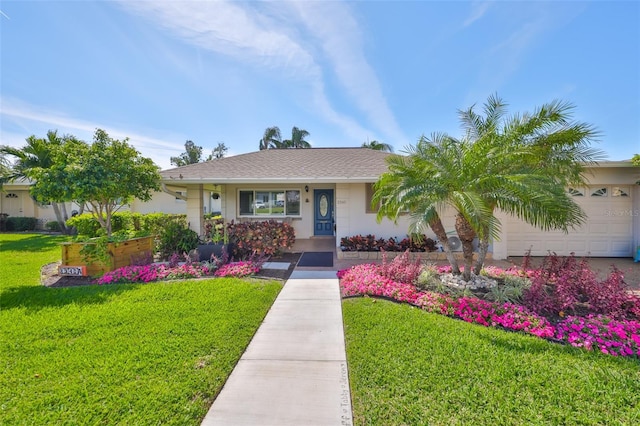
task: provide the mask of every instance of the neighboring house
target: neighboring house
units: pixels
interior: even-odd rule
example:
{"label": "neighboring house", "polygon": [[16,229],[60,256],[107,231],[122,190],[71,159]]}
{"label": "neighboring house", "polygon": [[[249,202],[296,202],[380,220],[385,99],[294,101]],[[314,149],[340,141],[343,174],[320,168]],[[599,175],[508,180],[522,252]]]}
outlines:
{"label": "neighboring house", "polygon": [[[0,191],[0,212],[9,215],[9,217],[35,217],[38,221],[38,229],[44,229],[46,223],[50,221],[57,221],[56,217],[50,203],[40,203],[33,199],[29,193],[30,181],[21,179],[13,182],[5,183]],[[66,207],[70,216],[72,209],[79,209],[74,203],[66,203]]]}
{"label": "neighboring house", "polygon": [[[185,166],[161,172],[165,191],[174,203],[176,191],[186,194],[186,211],[191,228],[201,234],[203,229],[202,213],[212,209],[205,204],[212,194],[219,194],[219,210],[225,219],[238,221],[271,219],[289,221],[295,229],[297,238],[335,237],[338,245],[341,237],[363,234],[373,234],[379,237],[404,237],[408,229],[408,217],[403,216],[395,223],[387,219],[377,222],[375,209],[371,207],[372,185],[387,168],[385,158],[391,154],[364,148],[313,148],[309,149],[280,149],[264,150]],[[588,222],[570,233],[540,231],[502,213],[497,213],[502,225],[501,238],[492,245],[493,257],[497,259],[513,256],[520,256],[530,249],[533,255],[544,255],[551,251],[564,255],[574,252],[580,256],[632,257],[636,247],[640,244],[640,186],[635,184],[639,177],[640,169],[632,166],[630,161],[604,162],[590,170],[588,186],[568,189],[588,215]],[[454,231],[454,216],[448,213],[443,219],[446,229]]]}

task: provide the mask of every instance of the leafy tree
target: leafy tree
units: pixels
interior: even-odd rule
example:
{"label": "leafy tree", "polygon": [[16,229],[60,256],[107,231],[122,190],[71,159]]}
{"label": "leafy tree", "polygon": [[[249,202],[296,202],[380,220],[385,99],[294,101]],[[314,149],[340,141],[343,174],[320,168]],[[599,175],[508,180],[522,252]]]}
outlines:
{"label": "leafy tree", "polygon": [[[3,156],[12,156],[17,159],[13,167],[6,167],[3,171],[0,180],[0,186],[4,183],[22,179],[34,181],[37,173],[41,170],[52,168],[54,151],[67,141],[74,138],[66,135],[62,137],[58,136],[57,131],[50,130],[47,134],[46,138],[38,138],[34,135],[29,136],[26,140],[26,145],[21,148],[17,148],[6,146],[0,146],[0,152]],[[41,196],[36,198],[39,202],[50,202],[57,220],[60,225],[62,232],[67,233],[66,221],[68,217],[65,203],[55,199]],[[36,195],[31,190],[31,196]]]}
{"label": "leafy tree", "polygon": [[228,149],[225,144],[220,142],[212,151],[212,155],[211,153],[207,158],[206,161],[210,161],[214,159],[217,159],[225,157],[226,153],[227,153]]}
{"label": "leafy tree", "polygon": [[[631,160],[633,165],[640,167],[640,154],[635,154],[632,158]],[[639,179],[636,183],[636,184],[640,185],[640,181]]]}
{"label": "leafy tree", "polygon": [[159,169],[151,159],[142,157],[138,151],[128,144],[128,138],[121,141],[110,137],[104,130],[97,129],[91,145],[73,138],[66,140],[64,144],[52,150],[52,167],[37,169],[34,177],[36,181],[33,187],[33,193],[39,198],[60,201],[74,200],[85,205],[100,224],[105,234],[111,236],[111,219],[114,212],[135,198],[145,201],[151,200],[152,192],[160,190],[160,180]]}
{"label": "leafy tree", "polygon": [[262,138],[260,139],[259,148],[261,150],[278,148],[282,148],[282,142],[280,128],[276,126],[266,128]]}
{"label": "leafy tree", "polygon": [[170,160],[171,164],[180,167],[186,165],[193,164],[201,162],[202,154],[202,147],[195,145],[195,143],[188,139],[185,143],[185,151],[177,157],[171,157]]}
{"label": "leafy tree", "polygon": [[287,139],[282,142],[283,148],[311,148],[310,144],[305,138],[311,134],[307,131],[294,126],[292,129],[292,134],[291,139]]}
{"label": "leafy tree", "polygon": [[374,140],[370,142],[368,141],[363,143],[361,147],[386,152],[390,152],[390,153],[394,152],[394,151],[393,147],[389,144],[384,143]]}
{"label": "leafy tree", "polygon": [[462,243],[465,267],[463,277],[469,281],[473,262],[473,241],[477,236],[480,241],[480,253],[474,269],[476,273],[480,271],[491,239],[499,235],[500,223],[494,215],[496,207],[544,230],[560,229],[566,232],[572,227],[585,221],[585,214],[567,193],[566,187],[584,182],[584,167],[601,157],[601,152],[590,148],[589,143],[598,134],[590,125],[570,122],[572,105],[560,102],[553,102],[526,114],[505,117],[505,104],[497,97],[491,95],[484,107],[484,117],[476,114],[473,107],[459,113],[466,131],[464,138],[459,140],[444,134],[433,134],[430,139],[423,136],[415,147],[408,147],[408,157],[393,156],[389,158],[389,172],[383,174],[375,186],[374,203],[382,202],[377,218],[387,217],[396,219],[401,212],[409,211],[415,232],[429,225],[443,245],[455,274],[461,273],[452,252],[440,217],[446,207],[452,208],[456,215],[455,230]]}

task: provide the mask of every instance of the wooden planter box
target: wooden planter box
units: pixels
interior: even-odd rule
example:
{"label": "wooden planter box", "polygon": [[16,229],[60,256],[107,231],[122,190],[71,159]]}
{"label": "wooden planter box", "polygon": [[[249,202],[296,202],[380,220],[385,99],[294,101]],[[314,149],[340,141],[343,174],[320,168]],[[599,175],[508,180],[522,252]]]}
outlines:
{"label": "wooden planter box", "polygon": [[[85,245],[93,243],[87,242],[78,242],[62,243],[62,263],[60,267],[60,273],[66,275],[84,275],[97,276],[116,269],[122,267],[131,265],[133,259],[142,257],[153,252],[154,236],[133,239],[117,243],[108,243],[108,248],[110,261],[106,263],[100,262],[94,262],[88,263],[80,252]],[[73,267],[79,267],[75,270]]]}

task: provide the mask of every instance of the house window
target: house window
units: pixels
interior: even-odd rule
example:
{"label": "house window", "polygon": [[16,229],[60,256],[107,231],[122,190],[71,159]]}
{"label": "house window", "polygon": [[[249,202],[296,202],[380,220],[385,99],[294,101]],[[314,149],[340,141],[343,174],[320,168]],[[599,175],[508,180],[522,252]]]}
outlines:
{"label": "house window", "polygon": [[17,194],[13,193],[9,193],[4,197],[6,198],[15,199],[19,198]]}
{"label": "house window", "polygon": [[584,192],[582,189],[570,188],[569,187],[568,192],[569,194],[574,197],[582,197],[584,196]]}
{"label": "house window", "polygon": [[615,187],[615,185],[612,189],[612,197],[628,197],[629,195],[629,189],[626,187]]}
{"label": "house window", "polygon": [[[175,198],[176,202],[184,202],[186,201],[182,198],[177,196]],[[184,196],[186,196],[186,193],[182,191],[175,191],[175,193]]]}
{"label": "house window", "polygon": [[592,190],[591,195],[593,197],[607,197],[607,194],[608,192],[606,187],[601,187],[603,188],[600,188]]}
{"label": "house window", "polygon": [[291,216],[300,216],[300,190],[261,190],[257,191],[245,190],[239,190],[239,216],[261,216],[268,217]]}
{"label": "house window", "polygon": [[372,201],[375,190],[373,189],[374,183],[365,183],[365,213],[371,213],[375,214],[379,211],[380,203],[372,207]]}

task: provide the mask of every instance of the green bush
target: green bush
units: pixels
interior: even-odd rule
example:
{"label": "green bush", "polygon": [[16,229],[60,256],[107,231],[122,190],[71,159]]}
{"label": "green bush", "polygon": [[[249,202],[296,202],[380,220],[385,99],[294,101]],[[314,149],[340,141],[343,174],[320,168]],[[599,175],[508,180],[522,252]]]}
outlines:
{"label": "green bush", "polygon": [[56,232],[60,232],[61,230],[60,223],[57,221],[50,221],[45,224],[45,228],[50,231]]}
{"label": "green bush", "polygon": [[163,260],[167,260],[175,253],[181,255],[197,248],[199,241],[199,237],[197,233],[189,228],[178,220],[167,222],[158,235],[156,239],[156,251]]}
{"label": "green bush", "polygon": [[230,243],[234,245],[234,252],[233,254],[235,258],[244,259],[256,254],[261,255],[271,255],[278,254],[284,249],[290,249],[293,245],[295,241],[295,232],[293,228],[290,224],[273,220],[268,221],[237,223],[237,224],[232,221],[227,225],[227,231]]}
{"label": "green bush", "polygon": [[[112,218],[112,232],[119,232],[154,235],[159,235],[167,224],[175,222],[182,223],[186,228],[186,215],[180,215],[161,213],[156,213],[146,214],[127,212],[116,212]],[[89,213],[85,213],[71,218],[67,221],[67,226],[75,226],[78,234],[89,238],[93,238],[101,235],[101,228],[99,222]]]}
{"label": "green bush", "polygon": [[70,227],[75,227],[79,235],[84,236],[88,238],[92,238],[98,236],[100,229],[100,225],[98,221],[89,213],[85,213],[80,215],[75,216],[67,220],[66,224]]}
{"label": "green bush", "polygon": [[34,217],[8,217],[6,223],[6,230],[9,231],[21,232],[24,231],[31,231],[36,230],[37,224],[37,219]]}

